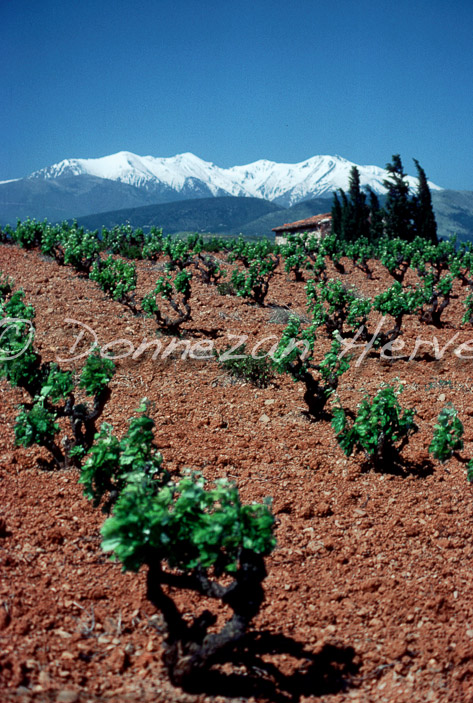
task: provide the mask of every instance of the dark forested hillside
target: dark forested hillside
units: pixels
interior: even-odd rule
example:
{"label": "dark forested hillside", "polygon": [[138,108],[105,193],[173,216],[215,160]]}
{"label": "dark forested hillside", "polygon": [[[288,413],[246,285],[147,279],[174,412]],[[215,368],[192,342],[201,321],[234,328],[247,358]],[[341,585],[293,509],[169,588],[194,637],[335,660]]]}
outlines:
{"label": "dark forested hillside", "polygon": [[186,231],[224,233],[230,232],[269,213],[287,212],[279,206],[265,200],[257,198],[235,197],[230,196],[215,198],[203,198],[115,211],[79,218],[78,223],[89,229],[99,229],[103,226],[110,228],[124,223],[128,223],[135,228],[141,227],[145,230],[152,226],[162,227],[167,234]]}

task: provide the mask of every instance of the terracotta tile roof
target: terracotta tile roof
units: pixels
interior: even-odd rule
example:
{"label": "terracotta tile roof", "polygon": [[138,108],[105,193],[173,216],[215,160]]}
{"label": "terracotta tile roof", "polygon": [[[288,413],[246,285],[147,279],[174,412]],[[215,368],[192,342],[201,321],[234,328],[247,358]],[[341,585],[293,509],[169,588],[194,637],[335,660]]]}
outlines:
{"label": "terracotta tile roof", "polygon": [[313,228],[319,225],[323,222],[331,220],[331,213],[324,213],[305,219],[297,221],[290,223],[286,223],[280,226],[271,229],[275,232],[280,232],[289,231],[293,229],[298,229],[306,227],[309,228]]}

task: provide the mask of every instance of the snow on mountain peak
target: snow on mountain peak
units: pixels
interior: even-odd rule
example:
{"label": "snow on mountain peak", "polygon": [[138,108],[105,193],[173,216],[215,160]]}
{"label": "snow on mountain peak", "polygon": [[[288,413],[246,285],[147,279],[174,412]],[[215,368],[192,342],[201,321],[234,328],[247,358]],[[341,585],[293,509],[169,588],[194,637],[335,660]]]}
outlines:
{"label": "snow on mountain peak", "polygon": [[[348,189],[350,171],[356,164],[338,155],[316,155],[298,163],[279,163],[263,159],[245,165],[221,168],[210,162],[204,161],[189,151],[170,157],[139,156],[125,150],[105,157],[82,159],[67,159],[31,174],[28,178],[40,178],[51,179],[60,177],[87,174],[101,178],[119,181],[138,187],[155,187],[164,186],[179,192],[187,188],[194,190],[199,187],[213,195],[228,195],[264,198],[270,200],[279,200],[282,204],[291,205],[305,199],[330,195],[339,188]],[[385,170],[376,166],[357,166],[360,173],[360,182],[363,187],[369,187],[379,195],[386,192],[383,182],[389,175]],[[415,188],[418,180],[410,175],[407,179],[411,188]],[[432,189],[441,190],[440,186],[430,183]]]}

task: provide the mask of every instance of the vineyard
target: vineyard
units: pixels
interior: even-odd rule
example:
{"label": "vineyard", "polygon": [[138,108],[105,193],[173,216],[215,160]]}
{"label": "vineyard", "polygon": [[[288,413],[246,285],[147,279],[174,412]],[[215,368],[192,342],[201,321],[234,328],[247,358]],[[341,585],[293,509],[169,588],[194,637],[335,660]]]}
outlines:
{"label": "vineyard", "polygon": [[344,244],[331,234],[320,241],[307,234],[290,235],[286,245],[194,236],[174,240],[155,227],[147,234],[126,226],[91,234],[74,224],[53,225],[28,220],[0,233],[0,689],[2,701],[265,701],[269,702],[473,701],[473,608],[470,535],[473,516],[473,246],[449,241],[404,240],[381,236],[375,243],[364,237]]}

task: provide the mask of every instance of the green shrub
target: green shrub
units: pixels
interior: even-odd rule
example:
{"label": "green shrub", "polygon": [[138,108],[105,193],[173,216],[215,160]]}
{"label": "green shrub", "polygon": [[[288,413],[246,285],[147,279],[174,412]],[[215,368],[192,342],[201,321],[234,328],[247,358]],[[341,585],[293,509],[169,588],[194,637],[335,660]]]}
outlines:
{"label": "green shrub", "polygon": [[159,229],[153,226],[150,230],[149,234],[145,237],[145,242],[142,251],[142,257],[155,261],[163,251],[164,244],[163,239],[163,231],[160,227]]}
{"label": "green shrub", "polygon": [[268,256],[262,257],[258,256],[250,261],[247,268],[243,270],[234,270],[231,277],[231,283],[237,295],[252,300],[262,306],[269,290],[269,283],[274,273],[278,263],[278,257]]}
{"label": "green shrub", "polygon": [[473,321],[473,294],[471,291],[467,296],[464,301],[465,312],[462,321],[462,325],[467,324],[471,324]]}
{"label": "green shrub", "polygon": [[29,447],[35,444],[46,446],[52,440],[54,436],[59,430],[59,426],[56,421],[56,415],[44,407],[43,401],[39,401],[33,405],[31,409],[27,409],[24,405],[19,406],[20,412],[16,419],[15,429],[14,427],[16,444]]}
{"label": "green shrub", "polygon": [[80,377],[80,387],[85,389],[88,395],[98,396],[104,392],[113,376],[115,372],[115,366],[112,360],[102,357],[99,351],[96,350],[88,356]]}
{"label": "green shrub", "polygon": [[382,265],[386,267],[390,274],[394,277],[397,282],[401,284],[410,266],[411,259],[415,250],[412,243],[400,238],[392,238],[384,235],[377,244],[376,251],[376,256]]}
{"label": "green shrub", "polygon": [[[82,471],[81,479],[88,497],[98,504],[108,490],[107,508],[113,511],[102,527],[102,548],[121,561],[124,570],[138,571],[142,566],[147,566],[147,597],[163,615],[167,631],[163,659],[174,684],[187,687],[217,660],[221,660],[223,652],[238,645],[264,600],[262,582],[266,575],[264,558],[275,547],[273,515],[265,504],[242,505],[236,486],[225,479],[218,480],[213,488],[207,488],[201,475],[195,472],[173,479],[162,468],[162,458],[153,444],[153,421],[145,415],[131,421],[129,430],[121,442],[114,438],[110,426],[103,426]],[[216,616],[207,611],[189,621],[189,613],[184,617],[174,601],[175,589],[189,589],[205,597],[210,597],[229,607],[234,613],[218,632],[208,630],[217,621]],[[172,586],[168,593],[162,586]],[[147,407],[143,406],[138,410],[143,413]]]}
{"label": "green shrub", "polygon": [[435,278],[433,274],[427,274],[424,278],[423,288],[421,288],[422,302],[422,306],[420,314],[420,320],[425,323],[434,325],[441,328],[441,316],[446,307],[450,304],[454,277],[451,273],[447,273],[435,282]]}
{"label": "green shrub", "polygon": [[34,219],[27,218],[24,222],[18,219],[16,229],[11,232],[13,242],[23,248],[27,249],[31,249],[41,245],[43,233],[49,226],[46,220],[39,222]]}
{"label": "green shrub", "polygon": [[20,289],[14,292],[11,292],[11,286],[7,286],[10,288],[8,292],[8,297],[5,298],[3,303],[0,302],[0,313],[5,317],[23,320],[32,320],[35,315],[34,309],[32,305],[26,305],[24,302],[24,291]]}
{"label": "green shrub", "polygon": [[358,412],[354,421],[349,421],[343,408],[334,408],[332,426],[335,430],[337,439],[346,456],[351,456],[353,451],[362,452],[375,469],[381,469],[391,466],[399,460],[399,454],[411,434],[418,430],[414,422],[415,410],[410,409],[402,411],[397,397],[403,388],[394,389],[390,384],[381,387],[372,400],[366,395],[358,407]]}
{"label": "green shrub", "polygon": [[143,250],[146,244],[146,238],[142,230],[138,227],[135,231],[128,223],[124,225],[118,225],[109,230],[103,227],[101,235],[103,246],[106,250],[113,254],[122,256],[126,258],[135,258],[139,259],[143,258]]}
{"label": "green shrub", "polygon": [[89,232],[85,232],[83,228],[79,228],[75,225],[63,230],[60,245],[63,252],[63,264],[73,266],[78,272],[89,275],[94,262],[98,260],[100,250],[102,246],[96,234]]}
{"label": "green shrub", "polygon": [[282,245],[280,249],[284,262],[284,269],[289,275],[292,271],[294,275],[295,281],[302,281],[304,277],[303,272],[309,268],[309,259],[301,237],[293,234],[294,235],[289,235],[287,243]]}
{"label": "green shrub", "polygon": [[218,285],[222,278],[226,276],[226,270],[222,268],[221,262],[215,257],[209,254],[206,254],[202,252],[198,252],[194,258],[194,266],[200,273],[202,282],[208,285]]}
{"label": "green shrub", "polygon": [[[67,467],[71,462],[78,465],[82,456],[90,448],[96,431],[95,422],[102,412],[110,392],[108,386],[115,369],[113,361],[102,358],[97,350],[88,357],[81,374],[79,387],[85,389],[86,393],[93,396],[93,404],[91,408],[84,403],[76,403],[74,397],[75,386],[72,372],[62,371],[54,363],[43,363],[41,357],[32,346],[34,331],[30,321],[35,315],[34,309],[24,303],[22,290],[14,293],[10,289],[3,297],[0,308],[0,331],[0,375],[6,378],[12,385],[22,387],[31,397],[33,402],[22,404],[15,426],[16,443],[26,446],[37,444],[44,446],[50,453],[59,468]],[[73,437],[66,436],[57,444],[54,439],[60,428],[56,420],[62,417],[69,418]],[[16,318],[5,317],[11,311],[20,317]]]}
{"label": "green shrub", "polygon": [[441,411],[438,417],[437,423],[434,427],[434,432],[432,441],[429,447],[429,452],[436,459],[443,463],[451,458],[457,452],[463,448],[463,442],[462,438],[464,430],[463,425],[458,416],[457,410],[451,405],[446,405]]}
{"label": "green shrub", "polygon": [[13,292],[10,282],[4,289],[3,300],[0,300],[0,377],[5,377],[11,385],[25,388],[33,397],[39,390],[42,380],[40,372],[40,357],[32,347],[35,330],[31,322],[35,315],[34,307],[23,302],[24,294],[21,290]]}
{"label": "green shrub", "polygon": [[90,274],[90,278],[98,283],[102,290],[115,300],[131,308],[135,313],[134,298],[134,292],[136,288],[137,280],[136,266],[132,263],[110,256],[105,259],[97,259],[94,264]]}
{"label": "green shrub", "polygon": [[56,364],[51,364],[49,367],[49,372],[42,386],[40,394],[43,398],[49,397],[53,404],[68,397],[74,391],[74,383],[72,373],[68,371],[61,371]]}
{"label": "green shrub", "polygon": [[336,330],[343,336],[345,322],[353,331],[365,325],[372,306],[372,299],[360,297],[356,291],[346,286],[339,280],[331,279],[317,283],[311,278],[305,287],[307,298],[307,306],[317,327],[324,326],[331,335]]}
{"label": "green shrub", "polygon": [[229,346],[221,353],[215,352],[221,367],[234,377],[244,380],[259,388],[264,388],[268,386],[274,377],[274,371],[271,359],[267,356],[260,356],[254,357],[246,352],[246,345],[242,344],[238,348],[233,350],[232,355],[244,357],[242,358],[226,358],[229,351],[233,347]]}
{"label": "green shrub", "polygon": [[108,512],[125,485],[129,475],[133,472],[141,472],[152,477],[161,471],[162,457],[153,442],[154,421],[143,415],[132,419],[127,433],[120,442],[112,433],[113,428],[107,423],[102,424],[100,432],[95,435],[94,443],[82,468],[79,482],[84,484],[84,494],[94,502],[94,508],[99,505],[104,495],[108,493],[108,498],[104,505],[104,511]]}
{"label": "green shrub", "polygon": [[296,316],[291,316],[273,356],[274,368],[280,373],[288,373],[295,382],[302,382],[304,386],[304,400],[307,405],[309,415],[314,419],[318,419],[323,415],[328,400],[338,387],[340,378],[349,368],[350,357],[341,356],[341,344],[335,334],[330,349],[320,363],[316,363],[314,356],[317,323],[312,321],[307,328],[302,328],[302,320]]}
{"label": "green shrub", "polygon": [[319,241],[314,241],[313,245],[318,250],[319,254],[323,257],[327,256],[332,262],[336,270],[340,273],[345,273],[345,269],[343,264],[340,260],[344,253],[343,250],[343,244],[335,233],[331,233],[324,237]]}
{"label": "green shrub", "polygon": [[189,248],[189,244],[187,241],[176,239],[172,239],[169,237],[163,240],[163,252],[168,258],[166,265],[166,271],[173,271],[177,270],[182,272],[186,268],[191,265],[193,261],[192,252],[192,248]]}
{"label": "green shrub", "polygon": [[352,260],[354,265],[365,273],[368,279],[372,279],[372,272],[368,264],[369,260],[374,258],[375,250],[374,246],[367,237],[360,237],[357,241],[353,242],[350,241],[345,243],[344,252],[346,256]]}
{"label": "green shrub", "polygon": [[[169,332],[178,332],[181,325],[191,318],[191,307],[189,302],[191,294],[191,284],[192,274],[186,270],[180,270],[173,278],[172,274],[168,272],[157,280],[155,289],[144,297],[141,302],[141,306],[144,313],[149,317],[154,316],[159,326],[165,329]],[[164,312],[158,304],[158,296],[167,302],[168,307],[174,312],[172,317]]]}
{"label": "green shrub", "polygon": [[[54,364],[45,364],[37,363],[33,372],[33,381],[30,385],[22,379],[21,385],[33,395],[32,403],[21,405],[15,428],[16,443],[25,446],[38,445],[43,446],[50,452],[58,468],[65,468],[71,464],[80,465],[80,460],[92,445],[96,431],[95,422],[102,412],[109,395],[108,383],[113,376],[115,368],[113,362],[103,358],[96,352],[88,357],[81,374],[79,386],[85,389],[87,394],[93,396],[93,404],[91,408],[84,403],[76,403],[74,399],[75,387],[72,374],[67,371],[62,371]],[[56,420],[62,417],[69,418],[72,434],[72,438],[65,434],[60,442],[56,442],[54,436],[61,430]],[[24,354],[20,359],[26,358]]]}
{"label": "green shrub", "polygon": [[403,288],[402,284],[396,280],[391,287],[387,289],[375,297],[373,301],[373,309],[378,311],[383,315],[390,315],[394,320],[394,327],[387,332],[380,333],[376,341],[376,346],[383,346],[388,345],[400,336],[403,319],[405,315],[412,314],[420,311],[423,301],[423,288]]}

